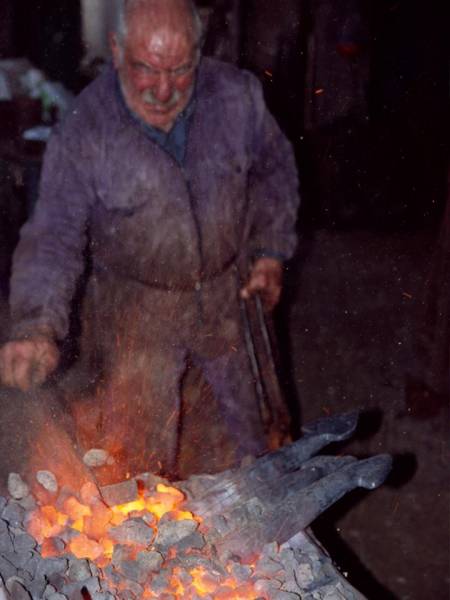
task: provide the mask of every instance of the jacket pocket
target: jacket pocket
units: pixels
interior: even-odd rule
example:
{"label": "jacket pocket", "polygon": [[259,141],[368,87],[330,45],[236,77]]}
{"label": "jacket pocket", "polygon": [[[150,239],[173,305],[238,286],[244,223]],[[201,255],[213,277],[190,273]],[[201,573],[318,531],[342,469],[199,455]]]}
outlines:
{"label": "jacket pocket", "polygon": [[152,196],[152,190],[142,182],[129,180],[131,181],[125,181],[114,182],[108,189],[98,190],[98,197],[101,203],[106,210],[125,216],[131,216],[149,203]]}

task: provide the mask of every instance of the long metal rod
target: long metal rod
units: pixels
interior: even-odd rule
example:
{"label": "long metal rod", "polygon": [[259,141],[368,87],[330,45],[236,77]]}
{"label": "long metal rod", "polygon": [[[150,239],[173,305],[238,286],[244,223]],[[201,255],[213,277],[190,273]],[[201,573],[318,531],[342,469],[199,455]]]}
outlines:
{"label": "long metal rod", "polygon": [[270,366],[273,370],[275,374],[277,370],[272,346],[272,342],[270,337],[266,320],[262,304],[261,298],[258,293],[255,297],[255,302],[257,311],[258,321],[260,329],[263,339],[266,351],[270,362]]}
{"label": "long metal rod", "polygon": [[247,351],[249,357],[251,368],[255,383],[259,411],[261,419],[265,428],[268,430],[271,424],[271,417],[263,382],[262,374],[257,357],[255,345],[251,328],[247,305],[245,300],[241,298],[240,304],[245,340]]}

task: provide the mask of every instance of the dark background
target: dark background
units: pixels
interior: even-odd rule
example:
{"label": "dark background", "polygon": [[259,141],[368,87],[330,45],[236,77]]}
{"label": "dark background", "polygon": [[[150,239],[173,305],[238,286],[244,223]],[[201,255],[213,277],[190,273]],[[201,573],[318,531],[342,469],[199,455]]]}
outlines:
{"label": "dark background", "polygon": [[[247,0],[239,5],[240,31],[229,33],[226,26],[227,11],[232,2],[201,2],[215,8],[206,50],[213,53],[218,39],[231,35],[240,50],[236,62],[257,72],[264,82],[269,103],[280,122],[297,147],[303,172],[305,221],[327,225],[350,226],[404,227],[435,223],[441,216],[446,196],[446,158],[448,90],[448,13],[444,3],[434,3],[432,9],[424,0],[392,0],[340,2],[342,15],[356,6],[364,16],[368,29],[358,41],[370,64],[366,79],[368,124],[356,120],[328,125],[329,131],[320,133],[328,139],[325,144],[340,167],[345,160],[351,161],[341,172],[337,187],[346,189],[333,202],[332,216],[323,214],[324,202],[320,205],[314,195],[317,191],[314,158],[323,150],[313,143],[316,155],[312,158],[308,139],[302,144],[300,137],[304,128],[305,83],[308,58],[307,36],[320,31],[319,41],[326,37],[327,24],[318,22],[311,1],[282,1],[275,13],[269,2]],[[80,6],[76,0],[62,0],[56,4],[48,0],[32,3],[21,0],[4,0],[0,9],[0,56],[26,56],[52,79],[61,81],[77,92],[87,82],[79,67],[82,56]],[[350,182],[355,166],[364,172],[361,179],[365,194],[358,194]],[[258,52],[257,46],[266,46],[268,52]],[[351,140],[348,131],[352,126],[354,130]]]}
{"label": "dark background", "polygon": [[[277,315],[282,359],[281,375],[297,426],[324,414],[362,407],[365,413],[359,438],[344,449],[360,456],[385,451],[396,455],[396,467],[388,486],[368,496],[354,494],[321,519],[315,532],[354,584],[370,599],[449,599],[448,468],[448,439],[450,216],[443,218],[447,199],[448,165],[448,9],[441,3],[418,0],[339,1],[315,0],[243,1],[219,0],[200,4],[212,9],[204,52],[225,58],[254,71],[263,83],[269,105],[296,149],[301,180],[302,204],[299,221],[300,239],[298,255],[287,268],[285,297]],[[3,0],[0,6],[0,58],[23,56],[76,93],[90,80],[80,66],[82,55],[80,7],[76,0],[43,1]],[[1,283],[6,295],[10,259],[21,224],[29,213],[39,169],[39,156],[21,147],[17,152],[2,152],[0,157]],[[7,329],[7,307],[3,300],[3,321]]]}

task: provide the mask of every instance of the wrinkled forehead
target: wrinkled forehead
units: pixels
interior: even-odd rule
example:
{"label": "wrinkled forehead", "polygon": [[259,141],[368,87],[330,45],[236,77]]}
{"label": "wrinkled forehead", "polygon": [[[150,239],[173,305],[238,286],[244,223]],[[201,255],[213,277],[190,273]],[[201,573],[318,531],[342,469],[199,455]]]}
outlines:
{"label": "wrinkled forehead", "polygon": [[133,54],[152,55],[164,60],[182,61],[192,58],[196,48],[195,40],[191,37],[182,32],[176,31],[162,27],[154,29],[148,29],[139,27],[134,36],[130,30],[126,39],[126,49]]}
{"label": "wrinkled forehead", "polygon": [[186,10],[171,10],[169,2],[167,8],[158,10],[147,6],[130,12],[127,16],[127,28],[126,45],[138,46],[146,51],[166,57],[185,56],[190,56],[197,45],[197,34],[192,14]]}

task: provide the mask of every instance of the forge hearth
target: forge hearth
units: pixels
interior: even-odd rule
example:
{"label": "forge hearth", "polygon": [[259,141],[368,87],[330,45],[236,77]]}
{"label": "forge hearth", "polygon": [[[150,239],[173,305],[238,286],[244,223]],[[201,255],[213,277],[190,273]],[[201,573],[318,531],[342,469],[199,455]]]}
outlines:
{"label": "forge hearth", "polygon": [[79,491],[60,486],[51,472],[37,472],[36,480],[44,492],[36,497],[30,491],[36,482],[24,482],[19,474],[11,474],[8,483],[10,499],[0,498],[0,600],[135,600],[153,598],[164,600],[285,600],[358,599],[362,598],[337,571],[327,554],[312,537],[307,528],[315,518],[346,493],[357,487],[373,489],[384,481],[391,467],[390,457],[383,455],[361,461],[351,457],[314,456],[327,444],[349,438],[357,427],[357,414],[351,414],[322,420],[307,428],[301,441],[256,460],[250,465],[216,475],[195,476],[174,484],[150,474],[99,489],[91,483],[85,483]]}

